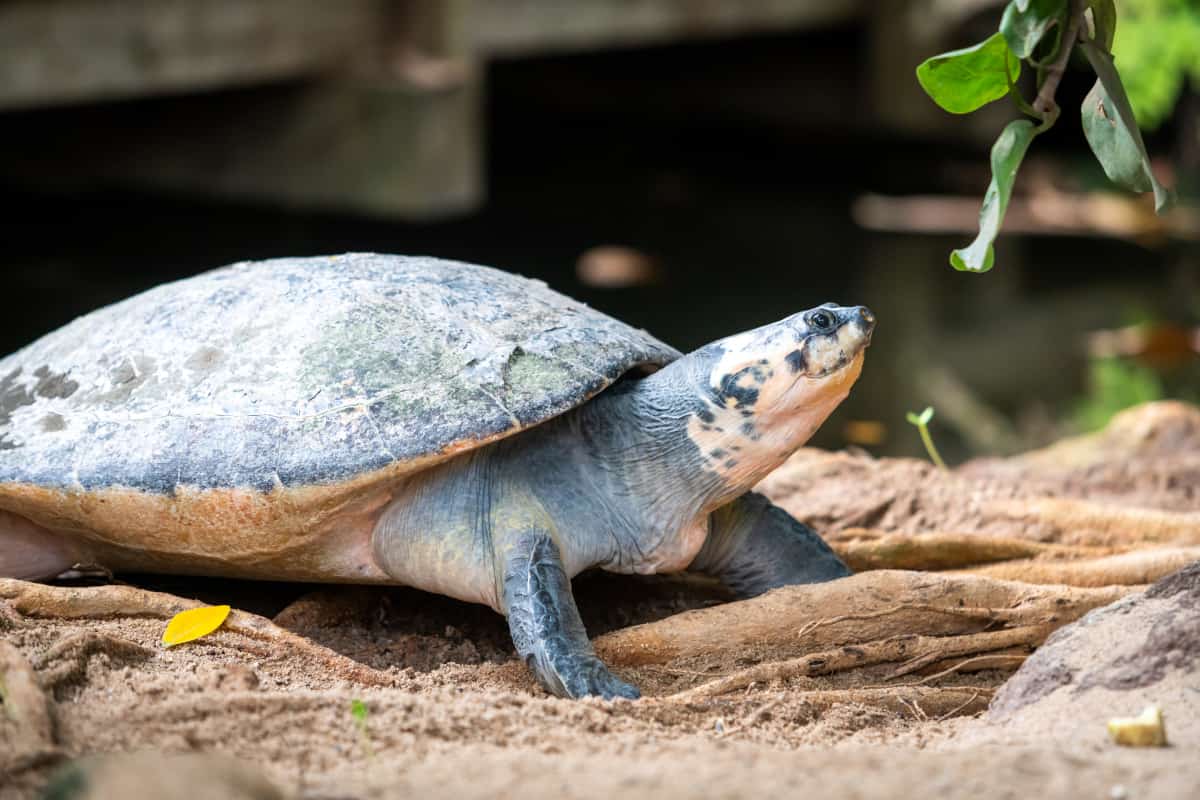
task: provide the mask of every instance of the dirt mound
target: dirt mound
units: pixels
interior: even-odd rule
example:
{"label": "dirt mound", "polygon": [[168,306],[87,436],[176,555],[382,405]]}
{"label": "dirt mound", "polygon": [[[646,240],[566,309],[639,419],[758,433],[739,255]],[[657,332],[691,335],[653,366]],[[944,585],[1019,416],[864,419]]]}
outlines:
{"label": "dirt mound", "polygon": [[[803,448],[758,487],[795,516],[828,534],[854,529],[900,532],[957,531],[1019,537],[1038,541],[1100,544],[1115,541],[1104,511],[1146,509],[1178,513],[1185,532],[1200,529],[1200,409],[1182,403],[1167,401],[1144,405],[1117,415],[1103,432],[1059,442],[1047,448],[1007,459],[978,459],[946,472],[927,462],[911,459],[875,459],[863,453],[831,453]],[[1069,510],[1080,512],[1071,520]]]}

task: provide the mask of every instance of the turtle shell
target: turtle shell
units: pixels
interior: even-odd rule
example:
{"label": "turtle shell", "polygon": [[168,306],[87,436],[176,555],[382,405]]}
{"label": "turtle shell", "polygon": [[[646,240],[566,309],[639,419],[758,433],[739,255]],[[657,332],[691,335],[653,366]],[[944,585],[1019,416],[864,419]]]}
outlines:
{"label": "turtle shell", "polygon": [[117,487],[168,495],[183,487],[268,490],[340,483],[389,466],[388,475],[404,474],[537,424],[583,403],[633,368],[654,369],[680,354],[647,334],[553,291],[543,283],[486,267],[424,257],[348,253],[340,256],[244,262],[160,287],[86,315],[0,361],[0,481],[84,492]]}

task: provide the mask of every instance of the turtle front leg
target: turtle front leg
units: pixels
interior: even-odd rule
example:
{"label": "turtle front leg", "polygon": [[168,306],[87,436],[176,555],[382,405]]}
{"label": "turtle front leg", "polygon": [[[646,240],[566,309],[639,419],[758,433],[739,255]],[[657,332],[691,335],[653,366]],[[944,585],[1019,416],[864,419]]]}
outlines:
{"label": "turtle front leg", "polygon": [[712,513],[708,539],[688,569],[710,574],[720,579],[742,597],[754,596],[780,586],[830,581],[853,573],[816,532],[759,494],[749,492]]}
{"label": "turtle front leg", "polygon": [[570,697],[599,696],[605,699],[622,698],[635,699],[641,696],[637,688],[615,677],[596,655],[589,640],[571,592],[571,586],[558,547],[548,530],[530,527],[506,534],[502,563],[502,595],[512,637],[517,651],[547,690],[557,695]]}

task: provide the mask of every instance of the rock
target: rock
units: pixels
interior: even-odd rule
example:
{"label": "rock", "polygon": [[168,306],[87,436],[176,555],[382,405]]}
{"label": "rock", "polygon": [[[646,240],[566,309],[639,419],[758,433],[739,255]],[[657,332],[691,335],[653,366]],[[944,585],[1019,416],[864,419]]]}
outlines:
{"label": "rock", "polygon": [[1200,561],[1157,581],[1152,587],[1092,612],[1055,632],[1000,690],[990,705],[986,720],[1014,731],[1036,731],[1045,726],[1053,726],[1057,737],[1077,736],[1087,740],[1104,740],[1105,720],[1116,715],[1133,715],[1149,704],[1160,706],[1171,727],[1173,744],[1182,747],[1200,746]]}

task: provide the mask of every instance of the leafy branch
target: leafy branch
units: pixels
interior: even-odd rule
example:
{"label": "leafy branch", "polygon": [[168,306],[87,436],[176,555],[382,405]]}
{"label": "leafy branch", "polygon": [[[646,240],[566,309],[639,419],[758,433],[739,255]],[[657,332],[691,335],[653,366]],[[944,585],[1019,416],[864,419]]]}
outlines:
{"label": "leafy branch", "polygon": [[[991,149],[992,178],[981,205],[979,234],[972,243],[951,253],[950,264],[959,271],[986,272],[994,266],[994,245],[1009,203],[1016,174],[1033,139],[1056,123],[1060,112],[1055,95],[1074,49],[1080,48],[1098,79],[1081,107],[1082,126],[1087,142],[1111,181],[1136,192],[1153,191],[1156,211],[1162,213],[1170,201],[1169,193],[1155,178],[1130,102],[1113,61],[1111,50],[1117,21],[1114,0],[1011,0],[1006,7],[997,33],[977,45],[928,58],[916,70],[921,86],[939,106],[951,113],[965,114],[1007,96],[1027,118],[1014,120],[1005,127]],[[1037,93],[1032,103],[1026,101],[1016,85],[1024,63],[1036,72]]]}

